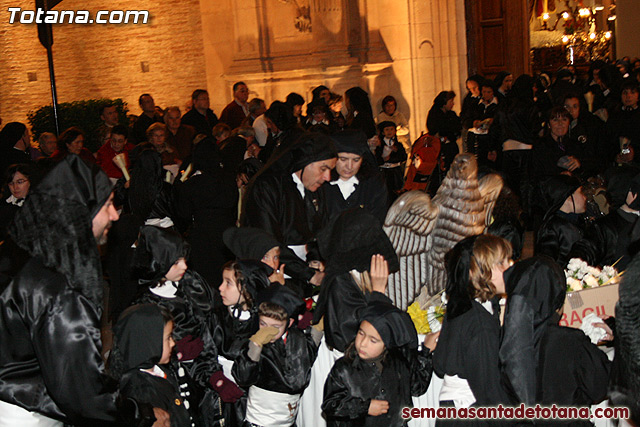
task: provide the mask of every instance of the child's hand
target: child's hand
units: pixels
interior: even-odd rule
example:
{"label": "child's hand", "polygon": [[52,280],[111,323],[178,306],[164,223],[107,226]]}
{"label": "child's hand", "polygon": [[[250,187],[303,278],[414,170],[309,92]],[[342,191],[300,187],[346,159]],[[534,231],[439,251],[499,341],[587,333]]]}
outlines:
{"label": "child's hand", "polygon": [[213,373],[209,380],[209,382],[214,390],[217,392],[223,402],[228,403],[235,403],[238,399],[244,395],[244,392],[232,381],[225,376],[221,370]]}
{"label": "child's hand", "polygon": [[370,274],[372,287],[374,291],[385,293],[389,274],[388,266],[387,262],[381,254],[372,255],[370,268],[369,272]]}
{"label": "child's hand", "polygon": [[427,334],[423,343],[423,346],[429,349],[430,353],[434,351],[437,345],[438,340],[440,333],[440,331],[436,332]]}
{"label": "child's hand", "polygon": [[389,408],[389,403],[387,402],[389,401],[372,399],[369,406],[368,414],[372,416],[378,416],[387,413]]}
{"label": "child's hand", "polygon": [[261,347],[266,344],[271,342],[272,339],[278,335],[279,331],[276,327],[269,326],[268,327],[260,328],[253,336],[248,339],[257,345],[257,346]]}
{"label": "child's hand", "polygon": [[153,410],[156,420],[152,426],[153,427],[170,427],[170,417],[169,413],[162,409],[154,406]]}
{"label": "child's hand", "polygon": [[269,277],[270,282],[273,283],[277,282],[284,285],[285,284],[284,271],[285,264],[281,264],[277,270],[274,270],[273,274]]}

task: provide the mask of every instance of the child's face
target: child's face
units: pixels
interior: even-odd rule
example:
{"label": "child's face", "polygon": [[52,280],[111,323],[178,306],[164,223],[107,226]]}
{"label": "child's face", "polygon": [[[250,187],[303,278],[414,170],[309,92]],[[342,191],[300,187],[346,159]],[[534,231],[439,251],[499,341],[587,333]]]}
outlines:
{"label": "child's face", "polygon": [[373,359],[380,356],[385,351],[385,346],[377,330],[373,326],[372,324],[367,321],[363,321],[360,325],[355,341],[355,346],[359,356],[361,359],[366,360]]}
{"label": "child's face", "polygon": [[396,128],[392,126],[388,126],[383,129],[383,134],[385,138],[392,138],[396,136]]}
{"label": "child's face", "polygon": [[173,282],[179,282],[182,278],[187,270],[187,266],[185,258],[179,258],[172,266],[165,276],[166,279]]}
{"label": "child's face", "polygon": [[279,332],[270,342],[272,343],[276,341],[282,337],[286,331],[287,326],[291,326],[293,319],[289,319],[289,321],[283,320],[282,321],[261,315],[259,318],[259,328],[273,327],[277,328]]}
{"label": "child's face", "polygon": [[229,269],[225,269],[222,274],[223,280],[219,288],[219,289],[224,306],[231,306],[235,305],[239,303],[244,303],[245,301],[241,294],[240,289],[235,279],[235,275],[233,270]]}
{"label": "child's face", "polygon": [[174,322],[170,321],[165,324],[163,334],[163,349],[162,356],[158,364],[166,364],[170,362],[172,351],[175,345],[175,342],[172,335],[174,326]]}
{"label": "child's face", "polygon": [[309,267],[310,267],[321,272],[324,272],[325,268],[325,266],[323,262],[317,260],[313,260],[308,262]]}
{"label": "child's face", "polygon": [[280,263],[280,247],[276,246],[268,251],[261,260],[262,262],[272,268],[274,271],[279,269]]}

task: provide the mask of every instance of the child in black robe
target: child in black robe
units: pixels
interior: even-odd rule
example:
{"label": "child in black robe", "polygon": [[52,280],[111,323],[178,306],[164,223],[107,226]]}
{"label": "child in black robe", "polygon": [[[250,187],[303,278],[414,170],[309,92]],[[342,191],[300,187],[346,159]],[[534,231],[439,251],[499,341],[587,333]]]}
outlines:
{"label": "child in black robe", "polygon": [[[219,350],[218,360],[223,367],[226,377],[231,378],[234,361],[240,356],[243,347],[252,335],[258,331],[258,307],[256,303],[258,292],[269,286],[269,277],[274,271],[263,262],[254,260],[242,260],[227,263],[223,268],[222,279],[219,289],[223,305],[215,309],[217,324],[214,334],[216,345]],[[246,407],[246,395],[233,403],[224,404],[223,411],[229,425],[240,426],[244,420]]]}
{"label": "child in black robe", "polygon": [[186,261],[189,251],[189,246],[176,231],[149,226],[141,227],[134,256],[134,275],[140,285],[146,286],[144,293],[137,301],[141,303],[154,303],[166,308],[170,311],[174,319],[178,353],[182,357],[174,362],[178,373],[187,407],[203,425],[214,426],[221,423],[221,401],[232,402],[242,396],[242,391],[237,388],[230,379],[225,378],[217,359],[218,353],[213,334],[216,323],[213,313],[214,307],[213,291],[202,277],[197,272],[187,269]]}
{"label": "child in black robe", "polygon": [[146,403],[169,413],[171,427],[190,427],[193,423],[179,393],[177,377],[170,364],[171,354],[175,343],[172,336],[173,328],[173,320],[170,313],[165,309],[153,304],[134,305],[124,311],[114,328],[114,344],[110,360],[110,373],[119,380],[121,394],[125,397],[132,398],[139,402]]}
{"label": "child in black robe", "polygon": [[407,425],[408,419],[403,417],[402,408],[413,406],[411,396],[419,396],[426,392],[430,382],[432,371],[431,354],[436,344],[435,336],[425,343],[428,348],[417,351],[418,342],[415,328],[409,315],[387,302],[370,302],[362,313],[360,326],[355,340],[346,351],[344,357],[336,361],[325,384],[322,408],[330,426],[381,426],[390,427]]}
{"label": "child in black robe", "polygon": [[293,425],[296,418],[300,396],[309,383],[312,365],[315,359],[322,334],[317,325],[306,332],[296,328],[294,324],[305,309],[304,301],[291,290],[279,284],[273,284],[258,295],[260,328],[244,345],[241,353],[233,367],[233,375],[238,384],[248,389],[248,399],[245,425],[278,426]]}
{"label": "child in black robe", "polygon": [[388,121],[384,121],[378,125],[380,142],[380,146],[376,147],[375,154],[378,164],[385,178],[389,194],[389,203],[392,204],[398,196],[398,192],[404,187],[404,167],[407,160],[407,154],[405,149],[402,144],[398,141],[396,134],[396,126],[394,122]]}

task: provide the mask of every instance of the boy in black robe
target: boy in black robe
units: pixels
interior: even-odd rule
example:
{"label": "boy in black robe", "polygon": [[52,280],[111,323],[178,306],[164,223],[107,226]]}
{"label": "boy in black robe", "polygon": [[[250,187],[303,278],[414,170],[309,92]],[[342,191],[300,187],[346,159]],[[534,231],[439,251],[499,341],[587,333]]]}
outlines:
{"label": "boy in black robe", "polygon": [[380,133],[380,138],[381,144],[375,149],[375,156],[386,181],[389,194],[389,203],[391,204],[398,197],[398,193],[404,185],[404,168],[407,157],[406,151],[401,143],[399,143],[396,134],[396,126],[394,122],[388,121],[384,121],[377,126]]}
{"label": "boy in black robe", "polygon": [[234,377],[240,386],[249,388],[245,425],[262,426],[295,424],[300,396],[309,383],[312,365],[317,355],[317,349],[322,337],[322,331],[317,327],[311,328],[310,332],[306,333],[292,326],[303,311],[305,306],[303,300],[291,290],[279,284],[273,284],[258,295],[260,329],[246,342],[240,355],[236,360],[232,372]]}

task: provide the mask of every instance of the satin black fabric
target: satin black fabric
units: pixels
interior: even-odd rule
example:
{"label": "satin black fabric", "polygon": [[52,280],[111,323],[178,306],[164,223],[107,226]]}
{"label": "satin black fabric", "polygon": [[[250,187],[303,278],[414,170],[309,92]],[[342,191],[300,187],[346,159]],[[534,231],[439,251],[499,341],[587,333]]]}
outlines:
{"label": "satin black fabric", "polygon": [[369,302],[378,301],[385,303],[392,304],[390,300],[383,294],[378,292],[365,293],[361,291],[348,273],[344,273],[336,276],[328,276],[323,282],[319,299],[314,314],[314,323],[318,323],[324,315],[324,329],[327,345],[340,351],[344,352],[348,345],[355,339],[360,323],[361,314]]}
{"label": "satin black fabric", "polygon": [[559,211],[543,222],[537,233],[534,251],[535,255],[544,255],[548,256],[562,266],[566,266],[570,258],[569,255],[574,244],[583,238],[583,230],[578,225],[571,221],[569,216]]}
{"label": "satin black fabric", "polygon": [[138,368],[149,369],[159,362],[163,354],[164,331],[164,320],[159,307],[154,304],[144,304],[131,307],[123,312],[113,329],[115,346],[122,362],[123,372]]}
{"label": "satin black fabric", "polygon": [[502,390],[499,359],[498,355],[500,343],[500,326],[499,319],[488,312],[484,307],[474,300],[469,310],[454,318],[447,316],[444,320],[437,347],[433,356],[433,366],[436,373],[441,377],[445,375],[457,375],[467,381],[476,399],[475,406],[490,406],[508,402],[507,394]]}
{"label": "satin black fabric", "polygon": [[280,243],[269,233],[261,229],[250,227],[231,227],[223,232],[223,240],[225,244],[234,254],[239,259],[249,259],[260,260],[265,256],[267,252],[275,247],[280,247]]}
{"label": "satin black fabric", "polygon": [[147,291],[138,299],[137,303],[151,303],[166,307],[174,317],[174,339],[178,341],[188,335],[201,338],[204,344],[204,349],[193,361],[183,362],[173,361],[175,371],[184,369],[187,375],[184,383],[191,394],[190,400],[198,403],[198,408],[192,407],[188,409],[192,414],[202,425],[211,426],[220,425],[221,403],[217,394],[212,388],[209,382],[210,376],[221,368],[218,362],[218,350],[214,337],[214,331],[217,323],[214,317],[214,299],[213,291],[202,277],[194,271],[188,269],[178,285],[178,290],[174,298],[165,298]]}
{"label": "satin black fabric", "polygon": [[508,295],[500,351],[500,360],[504,381],[514,403],[524,403],[530,406],[536,403],[536,366],[538,366],[541,340],[549,326],[559,320],[556,311],[564,302],[566,291],[566,279],[562,268],[547,256],[535,256],[517,263],[505,272],[505,284]]}
{"label": "satin black fabric", "polygon": [[[382,362],[382,373],[374,362],[362,360],[352,348],[348,355],[337,360],[330,373],[325,384],[322,407],[329,426],[341,427],[354,426],[379,426],[389,427],[405,425],[406,421],[401,419],[401,408],[413,406],[411,396],[421,396],[428,388],[433,370],[430,354],[422,352],[413,355],[411,363],[399,353],[392,351],[387,353]],[[389,402],[389,411],[385,414],[376,417],[368,416],[368,409],[372,399],[385,400]]]}
{"label": "satin black fabric", "polygon": [[370,301],[366,308],[361,313],[361,321],[367,321],[374,327],[381,337],[384,343],[386,348],[397,348],[406,346],[417,347],[418,343],[416,330],[410,316],[393,305],[377,301]]}
{"label": "satin black fabric", "polygon": [[289,328],[286,337],[286,344],[283,339],[279,339],[275,342],[264,345],[258,362],[253,361],[247,354],[250,342],[248,340],[243,344],[241,352],[235,361],[232,372],[239,386],[247,389],[252,385],[271,391],[290,394],[301,394],[308,385],[311,374],[311,367],[317,355],[317,346],[312,338],[310,333],[306,333],[296,328]]}
{"label": "satin black fabric", "polygon": [[167,378],[162,378],[137,370],[131,370],[124,375],[121,381],[121,389],[123,395],[135,397],[138,401],[148,403],[155,407],[160,408],[168,412],[170,416],[171,427],[191,427],[191,420],[188,412],[180,396],[178,389],[178,383],[173,372],[166,367],[160,366]]}
{"label": "satin black fabric", "polygon": [[40,258],[31,258],[0,296],[0,399],[33,411],[80,426],[107,425],[116,421],[116,386],[106,376],[101,355],[100,324],[100,310],[81,292],[71,287],[65,276],[45,266]]}
{"label": "satin black fabric", "polygon": [[155,284],[166,275],[174,264],[181,258],[187,258],[189,251],[189,246],[182,238],[178,232],[153,226],[143,226],[140,230],[136,249],[134,253],[133,267],[135,275],[141,284]]}

